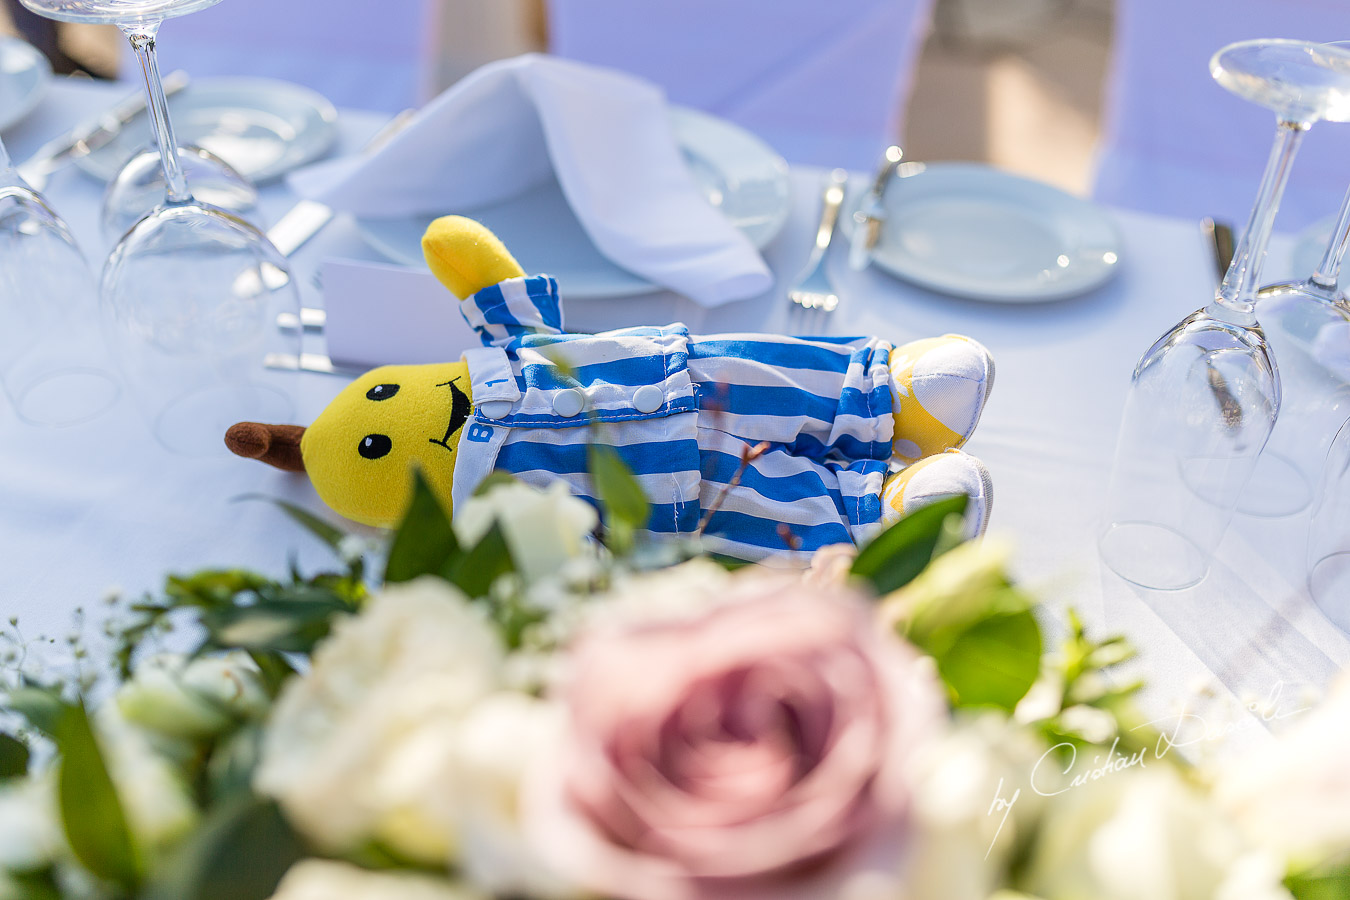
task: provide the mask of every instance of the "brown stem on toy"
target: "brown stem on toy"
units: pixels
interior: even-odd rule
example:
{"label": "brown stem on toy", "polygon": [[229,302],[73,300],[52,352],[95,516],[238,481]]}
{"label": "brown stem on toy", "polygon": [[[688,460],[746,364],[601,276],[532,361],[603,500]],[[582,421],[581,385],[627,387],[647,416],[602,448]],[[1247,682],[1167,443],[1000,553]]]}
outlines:
{"label": "brown stem on toy", "polygon": [[701,536],[706,530],[712,517],[719,511],[731,491],[739,485],[744,474],[751,464],[770,449],[770,444],[766,442],[761,442],[752,447],[746,446],[742,448],[740,465],[730,480],[721,489],[696,528],[695,536]]}
{"label": "brown stem on toy", "polygon": [[306,427],[293,425],[272,425],[250,422],[241,422],[230,427],[225,434],[225,443],[234,454],[247,458],[256,459],[286,471],[304,472],[305,468],[300,449],[300,442]]}

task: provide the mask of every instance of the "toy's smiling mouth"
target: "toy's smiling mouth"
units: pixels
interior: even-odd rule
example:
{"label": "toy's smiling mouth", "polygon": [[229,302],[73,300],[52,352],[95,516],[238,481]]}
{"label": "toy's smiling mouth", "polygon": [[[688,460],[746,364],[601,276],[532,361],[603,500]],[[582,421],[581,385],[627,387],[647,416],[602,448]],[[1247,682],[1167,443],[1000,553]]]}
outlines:
{"label": "toy's smiling mouth", "polygon": [[452,394],[452,406],[450,418],[443,438],[439,439],[433,438],[428,439],[431,443],[440,445],[449,451],[453,452],[455,448],[450,442],[452,437],[459,431],[467,420],[471,409],[471,403],[467,395],[453,383],[459,379],[453,379],[435,386],[440,387],[449,387]]}

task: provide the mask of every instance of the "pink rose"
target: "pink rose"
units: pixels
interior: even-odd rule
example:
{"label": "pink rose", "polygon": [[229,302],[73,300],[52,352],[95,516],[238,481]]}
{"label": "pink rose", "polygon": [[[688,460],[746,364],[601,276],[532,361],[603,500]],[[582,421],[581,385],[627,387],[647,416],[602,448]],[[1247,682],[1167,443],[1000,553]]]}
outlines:
{"label": "pink rose", "polygon": [[527,814],[543,852],[584,886],[610,896],[648,900],[683,900],[687,898],[828,897],[849,877],[876,868],[895,873],[905,851],[910,761],[920,746],[941,732],[945,707],[931,667],[899,639],[878,630],[873,609],[845,588],[812,589],[791,575],[755,572],[727,580],[725,594],[714,606],[677,617],[615,621],[595,627],[574,646],[562,699],[569,714],[569,732],[558,753],[529,790]]}

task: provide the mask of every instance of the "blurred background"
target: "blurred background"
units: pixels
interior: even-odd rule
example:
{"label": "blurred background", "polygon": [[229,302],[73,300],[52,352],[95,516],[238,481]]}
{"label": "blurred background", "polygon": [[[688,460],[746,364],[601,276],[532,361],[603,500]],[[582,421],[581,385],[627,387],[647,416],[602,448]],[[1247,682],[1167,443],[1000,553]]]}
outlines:
{"label": "blurred background", "polygon": [[[1350,8],[1341,0],[1006,0],[778,0],[398,0],[371,14],[369,0],[227,0],[165,25],[159,50],[162,69],[186,68],[193,76],[255,75],[305,84],[342,106],[394,113],[425,102],[485,63],[535,50],[628,72],[662,85],[671,103],[707,111],[757,134],[791,163],[870,171],[887,143],[900,142],[911,161],[980,161],[1116,207],[1196,220],[1206,216],[1240,227],[1246,220],[1275,129],[1271,113],[1227,92],[1209,76],[1210,56],[1233,41],[1284,37],[1319,42],[1350,38]],[[1325,229],[1345,189],[1350,129],[1325,124],[1304,140],[1274,227],[1285,232]],[[50,54],[57,70],[99,77],[132,77],[119,35],[95,28],[55,27],[24,13],[16,0],[0,0],[13,27]],[[1335,117],[1350,119],[1350,101]]]}
{"label": "blurred background", "polygon": [[[1089,189],[1093,149],[1099,133],[1102,88],[1111,46],[1113,0],[936,0],[912,81],[912,91],[903,114],[906,155],[913,159],[953,159],[983,161],[1049,182],[1080,194]],[[549,12],[544,0],[442,0],[432,91],[442,89],[489,60],[550,47]],[[60,25],[41,21],[25,24],[28,39],[46,51],[58,71],[114,79],[126,65],[124,39],[111,27]],[[15,33],[17,0],[4,0],[0,8],[0,33]],[[172,52],[175,22],[166,25],[164,49]],[[287,0],[273,0],[275,10],[283,7]]]}

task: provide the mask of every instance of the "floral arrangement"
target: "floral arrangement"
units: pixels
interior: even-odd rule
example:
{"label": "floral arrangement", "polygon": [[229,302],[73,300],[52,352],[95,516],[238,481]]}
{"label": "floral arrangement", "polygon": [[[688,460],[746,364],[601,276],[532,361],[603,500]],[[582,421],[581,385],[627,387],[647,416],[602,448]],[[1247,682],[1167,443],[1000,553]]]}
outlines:
{"label": "floral arrangement", "polygon": [[1001,545],[960,541],[961,497],[937,503],[883,531],[859,551],[839,546],[784,565],[739,566],[699,552],[696,543],[650,546],[637,539],[646,501],[617,460],[596,454],[591,467],[604,501],[601,513],[566,494],[495,478],[450,521],[423,483],[388,546],[373,547],[283,503],[282,507],[335,549],[336,571],[277,580],[238,570],[169,577],[163,595],[122,604],[112,629],[111,669],[57,679],[16,663],[4,706],[10,730],[0,737],[0,897],[460,900],[475,898],[941,898],[1308,900],[1350,896],[1350,684],[1257,753],[1213,766],[1186,761],[1179,731],[1141,723],[1126,686],[1108,672],[1131,655],[1123,639],[1092,640],[1072,615],[1058,645],[1047,649],[1033,599],[1009,580]]}

